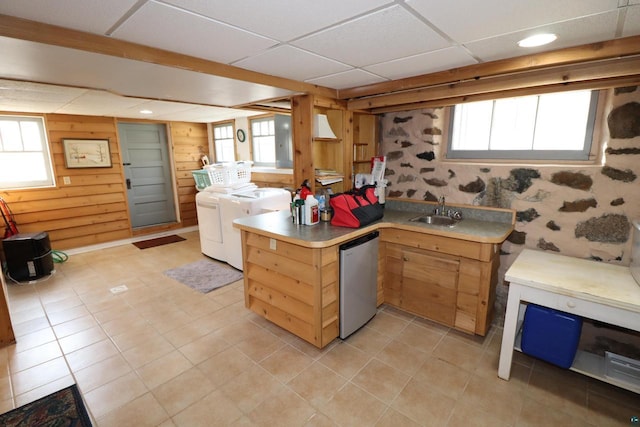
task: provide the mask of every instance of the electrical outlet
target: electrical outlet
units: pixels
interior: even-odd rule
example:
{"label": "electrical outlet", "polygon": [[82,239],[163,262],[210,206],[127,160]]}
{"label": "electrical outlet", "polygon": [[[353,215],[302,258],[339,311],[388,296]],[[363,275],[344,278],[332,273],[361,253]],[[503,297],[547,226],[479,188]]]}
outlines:
{"label": "electrical outlet", "polygon": [[276,239],[270,238],[269,246],[271,250],[276,250]]}
{"label": "electrical outlet", "polygon": [[70,185],[71,183],[71,178],[68,176],[64,176],[63,179],[63,183],[66,185]]}

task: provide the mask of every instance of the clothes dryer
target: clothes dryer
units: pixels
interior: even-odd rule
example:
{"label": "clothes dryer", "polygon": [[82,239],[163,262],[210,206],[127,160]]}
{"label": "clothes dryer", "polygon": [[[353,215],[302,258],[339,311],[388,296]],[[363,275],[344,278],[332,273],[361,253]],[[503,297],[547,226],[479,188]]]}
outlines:
{"label": "clothes dryer", "polygon": [[289,210],[291,201],[291,193],[285,189],[277,188],[258,188],[253,190],[232,193],[227,197],[221,199],[222,238],[227,263],[239,270],[243,269],[243,264],[241,240],[241,234],[239,229],[233,227],[233,220],[243,217],[256,215],[268,212],[284,210]]}
{"label": "clothes dryer", "polygon": [[200,238],[201,251],[203,254],[215,259],[226,262],[226,258],[223,244],[221,210],[220,202],[221,198],[228,197],[226,194],[207,191],[204,190],[197,193],[196,198],[196,205]]}

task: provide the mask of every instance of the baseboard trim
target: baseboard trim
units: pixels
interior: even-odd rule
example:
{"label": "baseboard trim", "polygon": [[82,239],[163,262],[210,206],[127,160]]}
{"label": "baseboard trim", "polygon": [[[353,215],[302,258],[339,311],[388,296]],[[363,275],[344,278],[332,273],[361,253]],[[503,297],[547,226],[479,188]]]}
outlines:
{"label": "baseboard trim", "polygon": [[178,229],[168,230],[152,234],[135,236],[131,238],[108,242],[76,248],[63,251],[67,254],[71,255],[99,250],[133,243],[134,242],[176,234],[198,231],[198,225]]}

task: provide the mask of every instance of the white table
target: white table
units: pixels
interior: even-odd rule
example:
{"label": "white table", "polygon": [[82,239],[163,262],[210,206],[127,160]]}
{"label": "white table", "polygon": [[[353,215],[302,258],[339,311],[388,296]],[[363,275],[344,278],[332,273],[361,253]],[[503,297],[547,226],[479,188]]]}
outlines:
{"label": "white table", "polygon": [[[640,332],[640,288],[631,275],[628,267],[575,258],[544,252],[524,249],[505,274],[505,281],[510,281],[498,371],[498,376],[507,381],[510,376],[514,347],[522,319],[524,303],[532,303]],[[604,375],[604,358],[591,353],[579,351],[570,369],[615,385],[640,393],[640,385],[618,380]]]}

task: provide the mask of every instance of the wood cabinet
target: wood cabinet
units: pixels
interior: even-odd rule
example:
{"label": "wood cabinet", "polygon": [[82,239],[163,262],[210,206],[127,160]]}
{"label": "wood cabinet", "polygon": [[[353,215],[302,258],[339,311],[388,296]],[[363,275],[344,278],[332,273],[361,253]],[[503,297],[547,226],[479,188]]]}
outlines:
{"label": "wood cabinet", "polygon": [[497,269],[499,265],[499,245],[495,244],[464,241],[447,237],[413,233],[405,230],[386,229],[381,232],[383,259],[383,269],[382,292],[386,303],[420,316],[463,331],[484,336],[491,324],[497,279]]}
{"label": "wood cabinet", "polygon": [[310,248],[243,230],[241,235],[243,244],[245,306],[261,316],[321,349],[338,336],[339,328],[339,258],[337,245],[324,248]]}
{"label": "wood cabinet", "polygon": [[[311,95],[300,95],[292,98],[292,123],[294,167],[293,183],[297,187],[306,179],[310,179],[313,193],[321,188],[330,189],[335,193],[346,191],[353,187],[355,173],[371,173],[370,159],[378,153],[378,131],[379,123],[377,115],[347,111],[345,102]],[[314,120],[318,114],[325,115],[336,138],[314,137]],[[315,180],[315,169],[334,170],[344,178],[341,182],[324,186]]]}
{"label": "wood cabinet", "polygon": [[371,158],[378,155],[378,135],[379,123],[378,116],[365,113],[353,112],[353,150],[352,171],[353,175],[360,173],[365,173],[367,174],[371,172]]}
{"label": "wood cabinet", "polygon": [[[292,98],[293,155],[294,159],[294,183],[297,187],[307,178],[311,184],[313,192],[321,188],[329,188],[335,193],[341,192],[351,187],[351,163],[352,157],[350,153],[352,141],[352,114],[346,110],[346,103],[342,101],[329,99],[311,95],[300,95]],[[314,122],[316,114],[325,114],[337,138],[314,138]],[[315,169],[327,169],[334,170],[344,177],[342,181],[331,185],[323,186],[315,180]]]}

